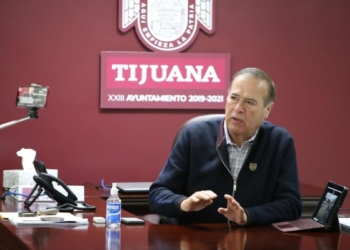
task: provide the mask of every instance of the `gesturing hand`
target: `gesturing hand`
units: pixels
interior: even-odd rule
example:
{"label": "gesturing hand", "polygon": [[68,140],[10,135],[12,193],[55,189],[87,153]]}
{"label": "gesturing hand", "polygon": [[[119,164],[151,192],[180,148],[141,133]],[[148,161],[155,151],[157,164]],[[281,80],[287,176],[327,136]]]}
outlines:
{"label": "gesturing hand", "polygon": [[180,209],[185,212],[189,212],[202,210],[202,209],[211,204],[212,204],[214,198],[218,197],[215,193],[210,190],[206,190],[204,191],[200,191],[196,192],[186,199],[182,201],[180,205]]}
{"label": "gesturing hand", "polygon": [[218,211],[221,215],[222,214],[231,221],[235,222],[239,225],[245,225],[247,222],[247,216],[244,210],[236,200],[231,196],[226,194],[224,196],[227,201],[227,208],[219,208]]}

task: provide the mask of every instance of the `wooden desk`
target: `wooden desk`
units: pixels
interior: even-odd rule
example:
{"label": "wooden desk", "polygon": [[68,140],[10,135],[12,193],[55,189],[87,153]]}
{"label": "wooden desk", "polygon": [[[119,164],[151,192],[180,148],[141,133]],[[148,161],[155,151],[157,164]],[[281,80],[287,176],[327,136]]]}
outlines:
{"label": "wooden desk", "polygon": [[[148,193],[125,193],[119,192],[119,197],[121,198],[122,202],[122,209],[127,211],[135,215],[141,216],[144,215],[152,213],[149,209],[148,200]],[[86,195],[90,196],[94,196],[99,195],[97,196],[105,200],[110,196],[110,194],[109,190],[100,189],[96,189],[90,186],[86,186],[85,189]]]}
{"label": "wooden desk", "polygon": [[[131,226],[121,225],[120,231],[121,239],[121,249],[143,249],[158,249],[162,250],[181,249],[185,250],[190,249],[294,249],[350,249],[350,236],[344,233],[340,234],[334,233],[307,233],[285,234],[276,229],[271,226],[251,227],[247,228],[237,227],[229,227],[227,223],[219,224],[200,224],[184,226],[166,225],[158,225],[148,222],[141,226]],[[6,221],[0,221],[0,249],[95,249],[105,249],[106,235],[106,230],[105,226],[97,226],[93,224],[92,219],[95,216],[105,216],[105,201],[97,196],[88,196],[85,201],[89,204],[98,206],[96,212],[79,212],[74,214],[81,215],[89,220],[90,224],[81,228],[48,228],[25,226],[17,227]],[[0,201],[0,211],[14,211],[13,208],[17,206],[12,197],[7,197],[5,201]],[[122,216],[133,216],[123,209]],[[26,209],[18,209],[24,211]]]}
{"label": "wooden desk", "polygon": [[[126,193],[118,192],[123,202],[123,208],[133,214],[141,216],[152,212],[149,210],[148,201],[148,193]],[[301,184],[302,206],[302,218],[310,217],[315,209],[321,196],[323,192],[323,189],[306,184]],[[105,191],[101,190],[101,198],[107,199],[109,196],[109,192],[105,190]]]}

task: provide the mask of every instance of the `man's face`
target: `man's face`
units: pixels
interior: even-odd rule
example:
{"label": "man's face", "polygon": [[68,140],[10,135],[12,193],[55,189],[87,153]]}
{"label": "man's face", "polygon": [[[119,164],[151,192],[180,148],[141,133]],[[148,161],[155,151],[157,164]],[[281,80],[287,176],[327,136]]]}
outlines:
{"label": "man's face", "polygon": [[262,80],[253,78],[246,75],[238,75],[232,83],[230,93],[228,94],[225,111],[226,124],[230,135],[233,141],[238,138],[245,140],[249,139],[256,131],[267,117],[273,106],[273,102],[265,107],[264,100],[268,93],[268,84]]}

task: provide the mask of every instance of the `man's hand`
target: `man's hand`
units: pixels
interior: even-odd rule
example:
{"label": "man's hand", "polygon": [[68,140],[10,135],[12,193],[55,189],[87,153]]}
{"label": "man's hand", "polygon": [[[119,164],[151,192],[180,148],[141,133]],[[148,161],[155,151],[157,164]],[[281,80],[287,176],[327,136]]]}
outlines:
{"label": "man's hand", "polygon": [[221,215],[222,214],[231,221],[235,222],[239,225],[245,225],[247,222],[247,216],[244,210],[236,200],[231,196],[226,194],[225,196],[224,196],[227,201],[227,208],[219,208],[218,211]]}
{"label": "man's hand", "polygon": [[218,197],[215,193],[209,190],[204,190],[206,191],[200,191],[196,192],[186,199],[182,201],[180,205],[180,209],[185,212],[189,212],[202,210],[202,209],[211,204],[212,204],[214,198]]}

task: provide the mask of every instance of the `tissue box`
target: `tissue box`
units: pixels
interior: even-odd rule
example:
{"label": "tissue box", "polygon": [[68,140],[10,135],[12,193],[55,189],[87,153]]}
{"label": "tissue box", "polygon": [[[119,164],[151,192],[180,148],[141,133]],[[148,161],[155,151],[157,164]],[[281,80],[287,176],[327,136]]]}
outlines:
{"label": "tissue box", "polygon": [[[75,194],[77,198],[77,202],[81,202],[84,201],[84,186],[72,185],[68,185],[68,188]],[[32,190],[35,187],[33,186],[24,185],[20,185],[16,187],[11,189],[10,191],[25,195],[29,195]],[[69,195],[68,194],[64,188],[62,186],[58,185],[54,185],[54,188],[65,196]],[[54,201],[46,195],[45,195],[43,191],[42,195],[39,196],[36,201]],[[14,198],[19,201],[25,201],[27,197],[20,195],[13,195]],[[35,196],[36,192],[32,195]]]}
{"label": "tissue box", "polygon": [[[35,170],[25,170],[21,169],[23,170],[3,170],[3,188],[5,189],[9,189],[15,186],[24,185],[34,186],[36,184],[34,180],[33,181],[33,176],[37,174]],[[48,174],[52,175],[53,176],[58,177],[58,170],[56,169],[47,169]]]}

